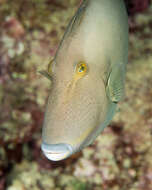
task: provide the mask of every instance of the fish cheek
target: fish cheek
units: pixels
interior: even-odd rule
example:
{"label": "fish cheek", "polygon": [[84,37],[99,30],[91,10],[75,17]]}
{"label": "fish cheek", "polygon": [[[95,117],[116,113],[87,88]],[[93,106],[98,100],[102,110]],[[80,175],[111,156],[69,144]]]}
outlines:
{"label": "fish cheek", "polygon": [[106,91],[104,89],[105,89],[104,87],[104,83],[102,87],[102,83],[100,83],[101,85],[101,89],[103,89],[102,92],[100,89],[97,94],[99,94],[95,97],[98,99],[98,103],[96,115],[96,119],[93,126],[92,125],[92,130],[90,130],[90,132],[84,142],[82,146],[83,149],[85,147],[88,146],[93,143],[96,138],[103,130],[105,126],[104,124],[106,120],[108,113],[108,100],[106,95]]}
{"label": "fish cheek", "polygon": [[[86,113],[87,117],[84,118],[84,122],[83,123],[79,129],[81,132],[80,136],[75,139],[73,143],[74,143],[75,146],[79,148],[77,149],[80,150],[89,145],[94,141],[97,135],[96,132],[97,132],[101,122],[103,122],[104,118],[105,118],[105,114],[101,114],[102,110],[101,110],[103,106],[102,107],[101,100],[100,105],[98,101],[93,100],[93,103],[90,97],[90,105],[92,106],[89,106],[88,111],[86,111]],[[99,99],[97,98],[92,98],[95,99]],[[89,112],[88,116],[87,113],[88,112]],[[85,125],[85,127],[82,126]]]}
{"label": "fish cheek", "polygon": [[[44,133],[43,137],[47,143],[67,143],[73,146],[77,150],[79,150],[86,146],[92,137],[96,130],[99,125],[100,117],[103,99],[100,95],[100,90],[95,90],[95,85],[93,80],[89,79],[81,80],[80,78],[77,82],[66,102],[64,101],[66,93],[65,94],[65,89],[61,91],[59,89],[59,85],[53,88],[48,101],[47,111],[45,119]],[[88,88],[88,83],[91,84],[91,88]]]}

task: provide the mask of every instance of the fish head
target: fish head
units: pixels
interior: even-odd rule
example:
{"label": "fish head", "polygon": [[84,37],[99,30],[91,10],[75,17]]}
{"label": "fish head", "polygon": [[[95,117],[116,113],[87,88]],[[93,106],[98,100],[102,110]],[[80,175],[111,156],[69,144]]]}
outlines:
{"label": "fish head", "polygon": [[47,158],[51,160],[56,161],[64,159],[68,157],[74,153],[89,145],[94,140],[97,135],[95,135],[96,131],[100,125],[104,122],[107,112],[107,108],[108,100],[106,95],[105,84],[101,74],[100,68],[95,65],[82,57],[74,55],[74,58],[71,54],[70,58],[65,56],[61,58],[58,58],[50,64],[49,72],[52,73],[52,80],[50,92],[48,99],[43,126],[42,135],[42,150]]}

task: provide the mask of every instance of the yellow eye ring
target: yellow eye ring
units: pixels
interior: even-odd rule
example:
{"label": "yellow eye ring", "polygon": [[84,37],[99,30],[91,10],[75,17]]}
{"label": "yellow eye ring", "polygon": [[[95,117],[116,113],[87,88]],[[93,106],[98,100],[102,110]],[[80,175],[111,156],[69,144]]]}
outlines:
{"label": "yellow eye ring", "polygon": [[79,75],[83,76],[87,71],[87,64],[86,66],[85,62],[79,62],[77,65],[76,69],[76,73]]}

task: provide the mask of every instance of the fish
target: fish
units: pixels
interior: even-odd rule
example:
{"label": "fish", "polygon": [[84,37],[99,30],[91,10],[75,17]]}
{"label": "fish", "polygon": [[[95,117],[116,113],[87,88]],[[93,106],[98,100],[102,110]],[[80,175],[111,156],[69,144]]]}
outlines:
{"label": "fish", "polygon": [[75,14],[72,18],[59,45],[53,60],[48,65],[47,70],[40,72],[51,81],[50,90],[47,102],[42,130],[42,142],[41,147],[42,151],[47,158],[52,161],[59,161],[68,158],[73,154],[80,151],[94,142],[97,137],[111,121],[116,111],[118,103],[124,98],[125,85],[126,65],[128,61],[128,17],[125,5],[123,0],[83,0]]}

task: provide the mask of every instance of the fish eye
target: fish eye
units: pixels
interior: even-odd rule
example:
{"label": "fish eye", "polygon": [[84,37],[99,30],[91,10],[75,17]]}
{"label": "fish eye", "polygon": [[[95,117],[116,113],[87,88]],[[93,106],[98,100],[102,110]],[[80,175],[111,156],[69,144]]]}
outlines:
{"label": "fish eye", "polygon": [[85,62],[79,62],[77,65],[76,69],[76,73],[79,75],[83,75],[82,76],[87,72],[87,64],[86,66]]}
{"label": "fish eye", "polygon": [[52,74],[53,70],[52,72],[52,67],[54,60],[51,60],[48,65],[48,69],[47,69],[49,74]]}

